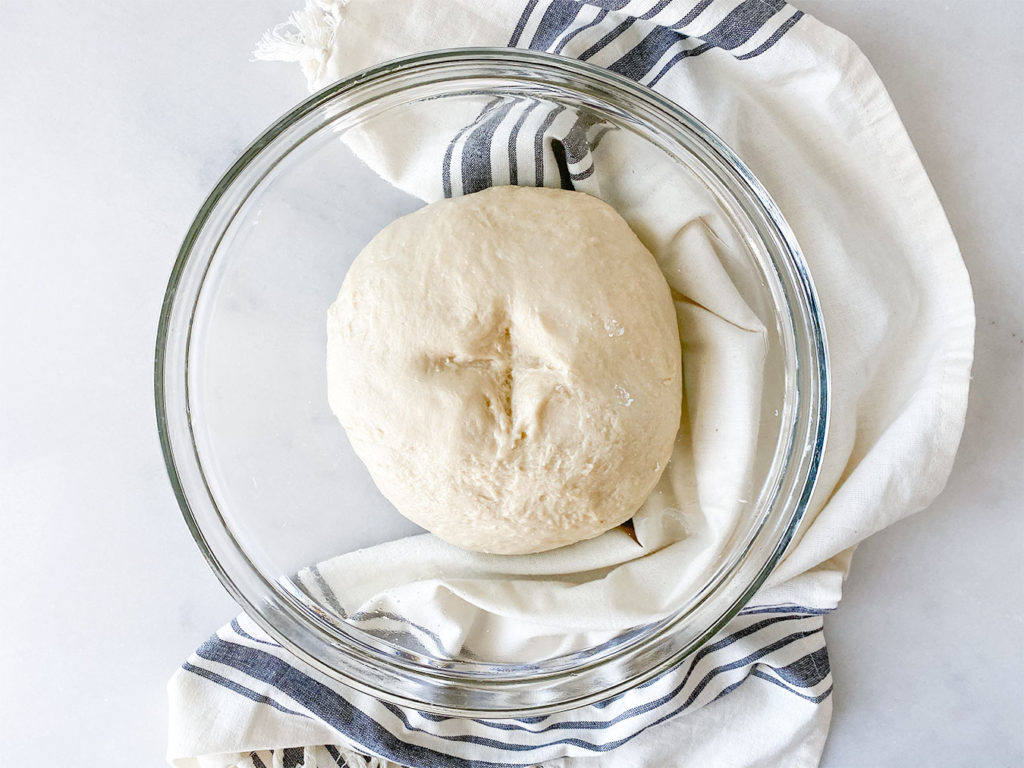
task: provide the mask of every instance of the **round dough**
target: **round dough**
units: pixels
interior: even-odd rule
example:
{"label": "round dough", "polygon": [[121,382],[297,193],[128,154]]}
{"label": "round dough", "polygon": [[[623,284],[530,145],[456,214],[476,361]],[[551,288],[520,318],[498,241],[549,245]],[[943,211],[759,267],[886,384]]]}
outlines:
{"label": "round dough", "polygon": [[356,258],[328,315],[327,371],[330,405],[380,490],[402,514],[446,541],[466,549],[507,555],[539,552],[596,536],[630,518],[651,492],[672,452],[681,412],[681,349],[671,292],[653,257],[611,206],[583,193],[539,188],[499,187],[429,205],[385,227]]}

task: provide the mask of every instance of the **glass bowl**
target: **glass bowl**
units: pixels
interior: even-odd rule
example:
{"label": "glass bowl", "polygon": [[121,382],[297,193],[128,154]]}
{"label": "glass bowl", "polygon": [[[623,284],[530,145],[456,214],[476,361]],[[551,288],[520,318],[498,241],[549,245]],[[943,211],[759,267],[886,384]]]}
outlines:
{"label": "glass bowl", "polygon": [[[292,653],[331,678],[389,702],[451,716],[533,716],[596,702],[650,679],[693,652],[740,611],[779,560],[801,519],[817,475],[827,423],[827,353],[815,292],[793,234],[762,185],[719,138],[683,108],[627,79],[575,60],[517,49],[460,49],[413,56],[360,72],[312,96],[273,125],[248,148],[215,187],[191,225],[171,276],[160,318],[155,375],[158,427],[168,472],[187,524],[210,565],[247,614]],[[766,359],[751,488],[728,544],[703,578],[670,613],[642,626],[627,627],[594,646],[562,648],[528,662],[445,656],[359,626],[296,575],[303,569],[334,556],[418,532],[380,496],[326,404],[325,314],[352,260],[375,233],[394,219],[424,205],[395,161],[414,137],[456,138],[472,119],[497,104],[515,104],[519,99],[565,111],[615,132],[620,148],[652,157],[666,173],[644,193],[663,197],[674,183],[724,223],[735,243],[728,276],[765,327]]]}

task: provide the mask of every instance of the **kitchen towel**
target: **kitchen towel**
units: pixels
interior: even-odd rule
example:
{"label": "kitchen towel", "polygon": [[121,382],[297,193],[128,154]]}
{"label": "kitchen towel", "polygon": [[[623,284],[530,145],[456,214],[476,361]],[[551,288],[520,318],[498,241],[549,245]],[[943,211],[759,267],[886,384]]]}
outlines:
{"label": "kitchen towel", "polygon": [[[816,765],[829,723],[831,681],[821,628],[824,614],[836,606],[853,546],[869,534],[928,504],[946,481],[963,423],[973,341],[973,310],[967,276],[937,199],[880,81],[852,42],[785,3],[771,0],[606,0],[602,2],[359,0],[346,3],[317,0],[265,38],[259,56],[300,61],[312,91],[379,61],[421,51],[465,45],[530,47],[590,61],[654,88],[685,106],[731,144],[773,195],[800,241],[818,289],[829,338],[832,367],[832,420],[818,488],[794,545],[750,605],[710,643],[676,669],[611,701],[534,721],[442,720],[381,704],[326,680],[294,659],[242,615],[197,651],[171,681],[170,759],[177,765],[405,765],[612,766],[675,766]],[[426,199],[471,191],[473,174],[452,173],[453,164],[440,163],[428,179],[391,162],[390,179]]]}

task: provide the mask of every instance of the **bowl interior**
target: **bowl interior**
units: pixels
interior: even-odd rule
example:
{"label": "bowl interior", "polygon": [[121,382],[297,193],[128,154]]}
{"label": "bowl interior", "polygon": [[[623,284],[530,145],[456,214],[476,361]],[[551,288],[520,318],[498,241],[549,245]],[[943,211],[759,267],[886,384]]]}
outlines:
{"label": "bowl interior", "polygon": [[[801,355],[814,368],[816,348],[805,327],[814,310],[801,292],[800,264],[759,191],[703,127],[599,74],[541,57],[509,58],[468,60],[466,54],[390,67],[319,94],[268,131],[227,175],[197,218],[172,281],[162,325],[158,383],[164,441],[175,486],[197,539],[232,592],[272,633],[321,669],[374,693],[442,708],[473,706],[437,692],[446,679],[527,681],[598,665],[630,648],[648,654],[610,677],[634,677],[695,645],[740,605],[791,534],[810,481],[821,423],[813,380],[801,380]],[[609,129],[604,140],[617,157],[644,158],[643,167],[657,169],[650,179],[631,185],[642,194],[616,198],[620,211],[645,240],[645,196],[707,219],[724,243],[722,266],[741,297],[764,326],[765,361],[755,443],[750,449],[750,482],[719,557],[700,570],[673,610],[658,621],[609,632],[600,644],[553,643],[544,655],[531,659],[448,655],[405,636],[356,622],[301,572],[340,555],[423,532],[399,514],[377,490],[326,403],[325,316],[356,254],[386,224],[445,193],[438,169],[430,168],[435,149],[402,148],[411,141],[448,141],[497,103],[514,106],[526,102],[541,110],[561,110]],[[675,638],[660,655],[648,649],[667,631]],[[481,683],[491,703],[511,703]],[[398,686],[381,671],[390,669],[404,681]],[[402,565],[380,561],[381,570]]]}

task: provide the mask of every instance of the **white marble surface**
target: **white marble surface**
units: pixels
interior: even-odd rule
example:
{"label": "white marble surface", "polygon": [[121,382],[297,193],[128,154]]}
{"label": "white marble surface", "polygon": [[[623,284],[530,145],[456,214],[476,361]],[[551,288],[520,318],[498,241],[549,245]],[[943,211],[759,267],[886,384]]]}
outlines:
{"label": "white marble surface", "polygon": [[[155,434],[150,366],[159,303],[180,239],[205,192],[245,144],[304,93],[293,67],[250,64],[247,54],[259,33],[285,15],[297,0],[238,3],[175,2],[30,3],[13,0],[0,5],[0,565],[5,588],[0,594],[0,742],[6,764],[156,765],[162,761],[165,726],[164,681],[191,649],[235,612],[186,532],[167,482]],[[828,767],[1024,765],[1024,571],[1024,301],[1024,202],[1019,185],[1024,173],[1024,48],[1024,2],[1001,0],[805,0],[801,5],[859,41],[887,83],[947,209],[973,279],[978,308],[976,376],[961,454],[947,490],[929,510],[870,539],[858,552],[842,606],[827,623],[836,685],[834,725],[823,764]]]}

